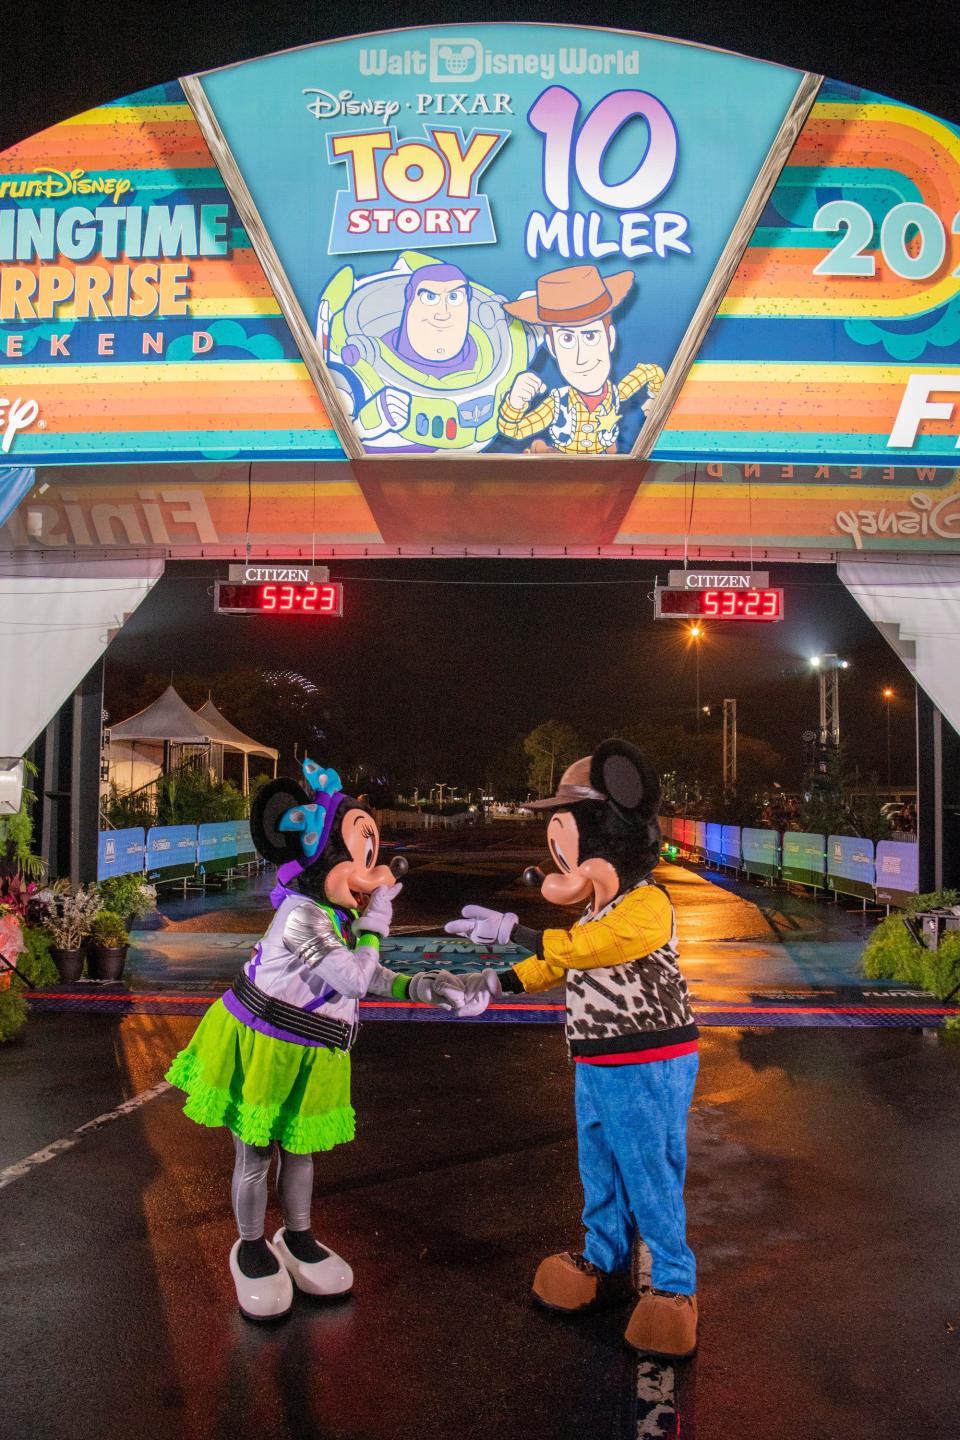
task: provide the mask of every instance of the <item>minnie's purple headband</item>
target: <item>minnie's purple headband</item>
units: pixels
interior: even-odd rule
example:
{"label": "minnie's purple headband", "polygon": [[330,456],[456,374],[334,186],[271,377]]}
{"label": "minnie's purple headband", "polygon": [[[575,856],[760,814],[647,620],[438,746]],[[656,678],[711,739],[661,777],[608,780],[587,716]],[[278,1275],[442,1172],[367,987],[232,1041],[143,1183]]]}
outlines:
{"label": "minnie's purple headband", "polygon": [[305,783],[314,796],[314,803],[296,806],[285,812],[278,824],[279,831],[299,833],[305,858],[288,861],[278,867],[277,876],[278,883],[270,896],[275,908],[282,902],[289,882],[304,871],[317,855],[322,852],[329,839],[337,812],[344,797],[341,778],[334,769],[323,769],[310,759],[305,759],[302,766]]}

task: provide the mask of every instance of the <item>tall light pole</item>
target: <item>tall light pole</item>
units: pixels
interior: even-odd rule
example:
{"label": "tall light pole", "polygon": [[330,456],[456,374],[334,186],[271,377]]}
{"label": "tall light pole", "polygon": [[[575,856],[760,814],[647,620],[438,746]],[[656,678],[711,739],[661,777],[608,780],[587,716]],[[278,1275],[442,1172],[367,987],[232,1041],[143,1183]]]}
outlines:
{"label": "tall light pole", "polygon": [[701,727],[700,679],[700,642],[704,633],[704,628],[699,622],[694,622],[688,628],[689,637],[694,646],[695,654],[696,698],[696,710],[697,730],[699,734]]}
{"label": "tall light pole", "polygon": [[737,702],[735,698],[728,698],[723,701],[723,787],[725,798],[736,792],[737,785]]}
{"label": "tall light pole", "polygon": [[849,662],[841,659],[833,651],[811,658],[811,664],[818,672],[820,698],[819,737],[820,745],[838,747],[840,742],[839,671],[849,668]]}
{"label": "tall light pole", "polygon": [[887,771],[887,782],[888,790],[891,786],[891,702],[895,697],[895,693],[891,687],[884,687],[882,694],[886,710],[886,749]]}

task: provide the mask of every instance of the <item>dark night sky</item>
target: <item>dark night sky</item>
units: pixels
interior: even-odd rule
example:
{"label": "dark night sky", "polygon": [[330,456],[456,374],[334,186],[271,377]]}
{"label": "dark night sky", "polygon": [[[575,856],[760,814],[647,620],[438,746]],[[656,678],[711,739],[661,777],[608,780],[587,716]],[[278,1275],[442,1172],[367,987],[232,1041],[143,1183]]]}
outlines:
{"label": "dark night sky", "polygon": [[[657,566],[640,561],[407,561],[333,564],[333,575],[345,581],[344,619],[214,616],[210,580],[226,566],[180,564],[172,568],[111,646],[107,663],[162,673],[203,675],[262,659],[333,687],[357,725],[370,761],[439,780],[474,781],[491,755],[547,717],[566,719],[590,742],[645,715],[694,723],[696,669],[680,623],[654,620],[650,595]],[[898,696],[891,718],[895,781],[913,783],[912,680],[828,566],[771,566],[771,582],[785,585],[787,619],[776,625],[727,624],[710,631],[701,654],[702,703],[737,697],[742,731],[767,738],[796,769],[800,732],[817,722],[817,688],[806,661],[822,650],[834,650],[852,663],[841,679],[841,717],[852,760],[885,776],[885,718],[879,690],[890,683]]]}
{"label": "dark night sky", "polygon": [[[335,574],[348,579],[346,618],[329,624],[214,617],[207,589],[214,568],[174,566],[109,652],[109,663],[200,674],[260,657],[326,681],[344,693],[374,757],[436,768],[434,779],[468,778],[492,751],[548,716],[569,719],[589,740],[650,710],[666,717],[693,710],[693,663],[672,623],[652,621],[652,566],[637,562],[406,562],[341,565]],[[617,10],[593,0],[549,6],[542,0],[515,0],[507,7],[336,4],[254,0],[101,1],[96,8],[37,0],[6,22],[0,54],[0,148],[87,107],[178,75],[329,37],[395,25],[502,18],[611,24],[718,45],[870,87],[956,120],[960,117],[956,72],[960,21],[956,0],[929,0],[924,5],[878,6],[876,0],[772,5],[766,0],[662,0]],[[834,648],[854,661],[843,681],[842,713],[852,755],[865,768],[885,769],[881,685],[894,684],[894,779],[912,780],[911,681],[828,567],[790,567],[774,573],[787,587],[788,621],[773,627],[727,626],[713,635],[702,659],[703,700],[738,697],[743,730],[768,737],[785,755],[795,755],[799,732],[816,722],[816,692],[812,677],[786,674],[819,649]],[[398,580],[518,581],[629,580],[631,584],[384,584],[386,576]]]}

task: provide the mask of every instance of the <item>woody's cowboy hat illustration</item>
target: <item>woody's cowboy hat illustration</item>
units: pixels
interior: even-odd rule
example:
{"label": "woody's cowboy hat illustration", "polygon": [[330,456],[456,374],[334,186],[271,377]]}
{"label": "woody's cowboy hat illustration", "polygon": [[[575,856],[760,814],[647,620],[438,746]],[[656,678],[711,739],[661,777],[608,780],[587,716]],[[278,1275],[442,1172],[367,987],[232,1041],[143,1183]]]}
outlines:
{"label": "woody's cowboy hat illustration", "polygon": [[507,313],[526,323],[553,326],[582,325],[611,313],[626,297],[633,283],[633,271],[623,271],[604,277],[594,265],[577,265],[548,273],[538,278],[535,294],[525,295],[503,307]]}

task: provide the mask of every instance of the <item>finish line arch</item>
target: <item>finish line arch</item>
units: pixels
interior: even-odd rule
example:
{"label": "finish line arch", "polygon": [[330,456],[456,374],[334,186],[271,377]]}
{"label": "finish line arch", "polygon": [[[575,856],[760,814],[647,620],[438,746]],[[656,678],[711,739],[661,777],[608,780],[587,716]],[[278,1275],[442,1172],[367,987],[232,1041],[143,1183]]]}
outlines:
{"label": "finish line arch", "polygon": [[[29,708],[10,689],[0,705],[0,755],[20,756],[170,559],[480,554],[841,561],[841,575],[954,726],[960,725],[960,683],[942,655],[960,629],[960,128],[908,105],[806,72],[662,37],[566,26],[494,24],[391,31],[318,44],[171,82],[101,106],[18,143],[0,157],[0,631],[33,695]],[[63,604],[87,575],[114,579],[86,586],[82,618]]]}

